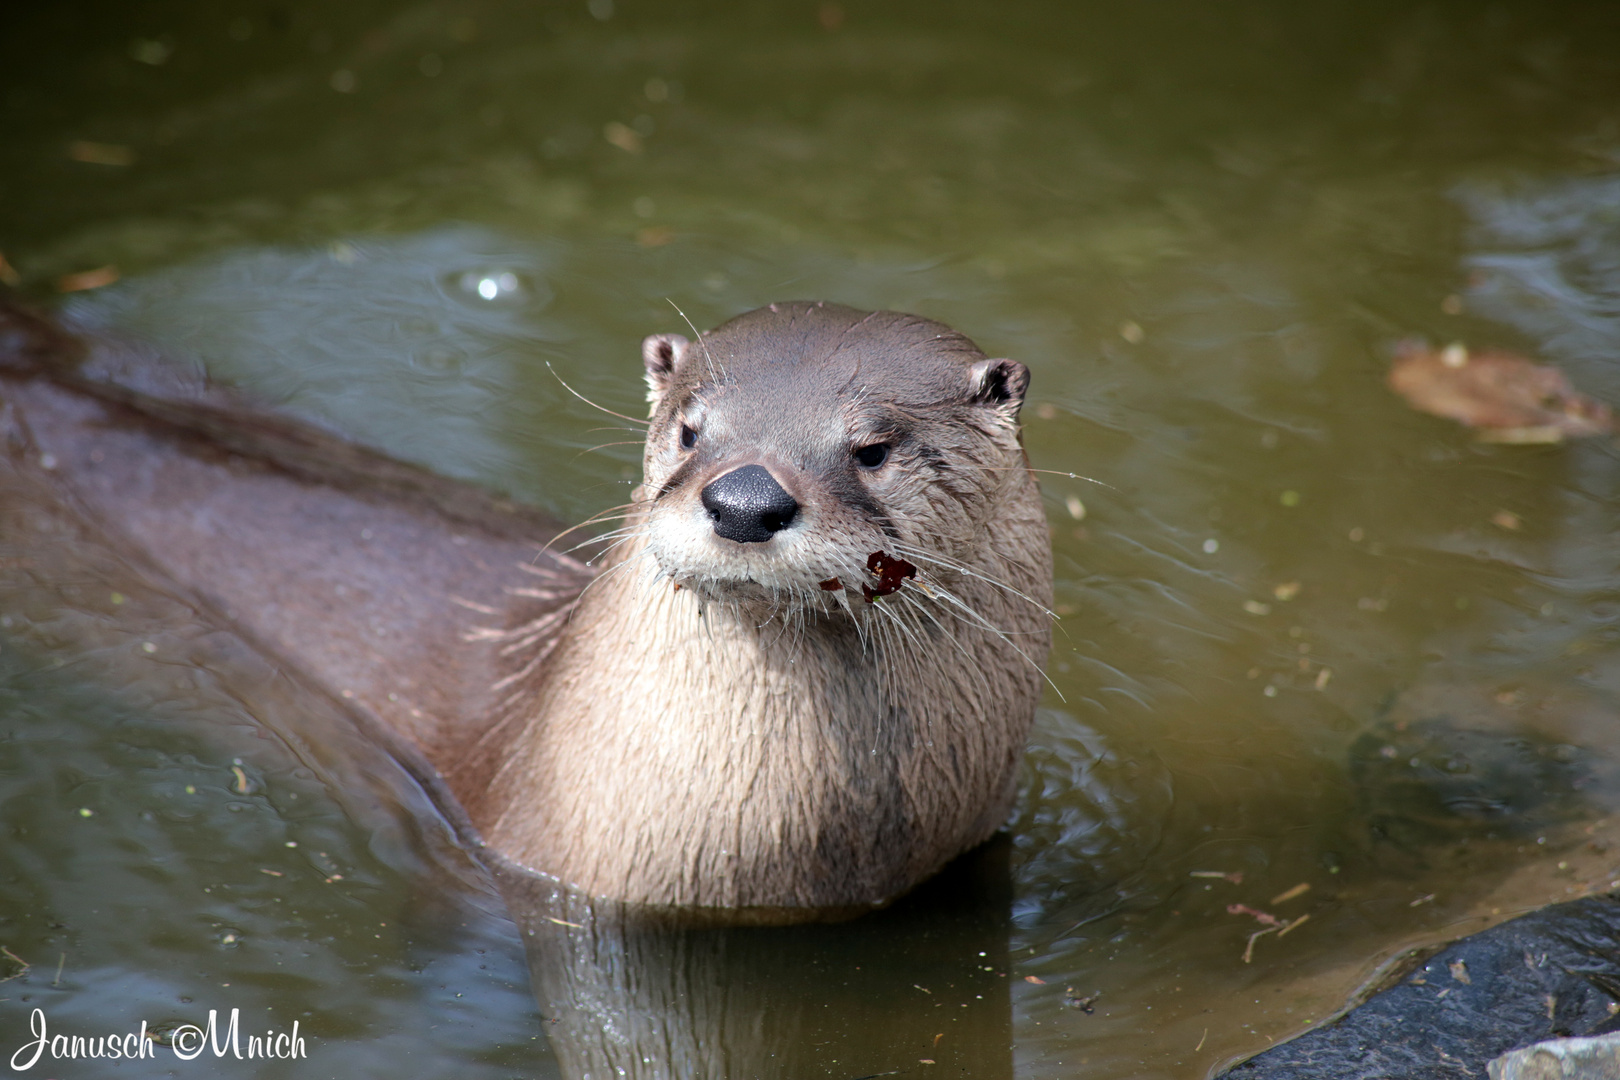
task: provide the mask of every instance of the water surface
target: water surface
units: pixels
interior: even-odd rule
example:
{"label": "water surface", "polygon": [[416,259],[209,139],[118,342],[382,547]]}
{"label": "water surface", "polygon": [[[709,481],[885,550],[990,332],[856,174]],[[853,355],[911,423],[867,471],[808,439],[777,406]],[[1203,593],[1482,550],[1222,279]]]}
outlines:
{"label": "water surface", "polygon": [[[836,1004],[836,1025],[785,1024],[729,1036],[789,1075],[862,1076],[946,1059],[951,1041],[896,995],[954,965],[998,981],[973,1038],[1007,1045],[959,1065],[973,1075],[1195,1077],[1331,1013],[1390,956],[1611,880],[1618,592],[1615,446],[1484,447],[1444,422],[1411,413],[1382,386],[1390,343],[1405,335],[1513,348],[1559,362],[1585,392],[1620,401],[1620,142],[1616,14],[1604,5],[1350,4],[658,4],[593,4],[61,5],[0,15],[0,248],[24,288],[90,328],[147,340],[356,438],[579,519],[622,500],[637,471],[635,433],[582,405],[561,383],[617,412],[641,409],[638,344],[645,333],[703,327],[769,300],[810,297],[928,314],[1033,369],[1025,437],[1049,501],[1062,619],[1010,846],[1011,899],[985,899],[979,922],[892,913],[938,956],[873,953],[883,977],[809,976],[816,959],[856,967],[863,930],[788,931],[783,945],[684,943],[731,1020]],[[20,615],[0,650],[6,882],[0,893],[0,942],[34,966],[0,993],[9,1047],[40,1000],[61,1025],[179,1016],[219,1003],[320,1033],[310,1064],[352,1075],[555,1075],[553,1017],[525,986],[519,931],[453,851],[402,838],[443,830],[419,797],[351,804],[339,763],[312,770],[275,735],[290,723],[251,696],[209,695],[207,667],[86,664]],[[112,266],[117,283],[62,295],[60,278]],[[807,973],[761,991],[762,954]],[[235,793],[238,757],[262,773],[263,793]],[[1233,903],[1304,923],[1277,935]]]}

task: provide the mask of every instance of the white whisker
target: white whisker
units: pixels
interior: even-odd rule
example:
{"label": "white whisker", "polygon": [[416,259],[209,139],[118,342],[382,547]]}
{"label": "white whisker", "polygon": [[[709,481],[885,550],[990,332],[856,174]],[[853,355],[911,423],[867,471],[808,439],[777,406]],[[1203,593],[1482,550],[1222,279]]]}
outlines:
{"label": "white whisker", "polygon": [[898,541],[893,541],[891,545],[898,554],[909,559],[930,562],[966,576],[975,578],[1002,590],[1032,605],[1053,620],[1057,620],[1057,615],[1043,604],[1010,585],[936,553],[926,551]]}

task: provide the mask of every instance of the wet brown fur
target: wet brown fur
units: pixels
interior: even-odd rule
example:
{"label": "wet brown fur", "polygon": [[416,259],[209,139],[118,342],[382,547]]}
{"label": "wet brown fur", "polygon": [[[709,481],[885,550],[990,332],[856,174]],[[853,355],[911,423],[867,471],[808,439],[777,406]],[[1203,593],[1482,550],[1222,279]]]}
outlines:
{"label": "wet brown fur", "polygon": [[[1017,413],[1028,377],[1016,363],[988,360],[965,338],[927,319],[795,303],[752,312],[688,344],[676,337],[649,338],[647,360],[653,403],[643,485],[600,575],[539,546],[556,531],[535,515],[252,406],[113,342],[78,343],[17,310],[0,317],[0,380],[13,433],[9,463],[140,553],[143,572],[194,598],[200,617],[223,623],[390,733],[439,772],[492,852],[600,895],[644,903],[811,911],[886,903],[995,831],[1005,817],[1049,642],[1050,559],[1040,502],[1018,442]],[[804,507],[793,538],[743,546],[705,536],[698,494],[706,481],[746,461],[764,464]],[[878,548],[916,563],[918,579],[872,605],[858,592],[867,555]],[[883,470],[864,471],[850,461],[851,448],[878,438],[895,447]],[[694,452],[679,448],[681,423],[703,426]],[[836,575],[845,588],[829,593],[818,582]]]}

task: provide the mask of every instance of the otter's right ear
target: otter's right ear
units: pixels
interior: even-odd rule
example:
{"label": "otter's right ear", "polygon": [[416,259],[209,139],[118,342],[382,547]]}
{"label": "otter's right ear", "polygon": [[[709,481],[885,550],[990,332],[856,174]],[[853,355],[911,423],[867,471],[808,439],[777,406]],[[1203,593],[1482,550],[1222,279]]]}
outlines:
{"label": "otter's right ear", "polygon": [[1003,408],[1015,419],[1024,401],[1030,378],[1028,369],[1022,364],[1009,359],[986,359],[973,364],[968,368],[971,398],[975,402]]}
{"label": "otter's right ear", "polygon": [[653,334],[644,339],[642,350],[647,382],[649,389],[648,400],[655,406],[668,387],[690,343],[687,338],[675,334]]}

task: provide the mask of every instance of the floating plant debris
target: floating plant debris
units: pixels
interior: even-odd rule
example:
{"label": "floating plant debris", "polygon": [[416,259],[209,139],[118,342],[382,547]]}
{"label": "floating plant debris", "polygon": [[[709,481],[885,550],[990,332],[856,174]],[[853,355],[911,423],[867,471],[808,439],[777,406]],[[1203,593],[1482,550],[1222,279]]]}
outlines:
{"label": "floating plant debris", "polygon": [[1259,938],[1275,932],[1279,938],[1311,919],[1309,914],[1303,914],[1291,920],[1280,918],[1267,912],[1240,903],[1227,905],[1228,914],[1250,916],[1262,925],[1262,929],[1256,931],[1249,936],[1243,956],[1243,964],[1252,963],[1255,946]]}
{"label": "floating plant debris", "polygon": [[1077,995],[1073,987],[1067,987],[1063,999],[1063,1004],[1067,1007],[1077,1009],[1088,1015],[1094,1014],[1096,1004],[1101,994],[1096,993],[1086,996]]}
{"label": "floating plant debris", "polygon": [[1482,441],[1525,444],[1548,443],[1606,433],[1613,427],[1611,407],[1576,391],[1560,369],[1501,351],[1471,352],[1459,343],[1435,351],[1422,342],[1408,341],[1397,344],[1387,383],[1415,409],[1459,422],[1474,429]]}
{"label": "floating plant debris", "polygon": [[114,283],[119,280],[120,274],[116,267],[110,264],[98,268],[69,274],[57,279],[56,284],[58,291],[66,293],[85,291],[103,287]]}

